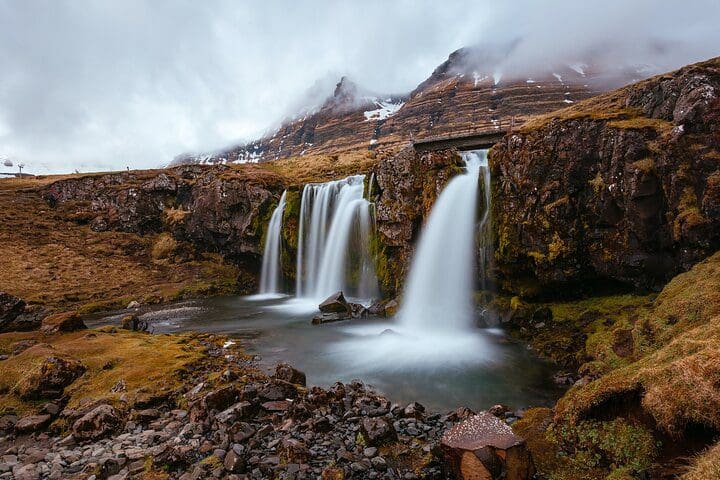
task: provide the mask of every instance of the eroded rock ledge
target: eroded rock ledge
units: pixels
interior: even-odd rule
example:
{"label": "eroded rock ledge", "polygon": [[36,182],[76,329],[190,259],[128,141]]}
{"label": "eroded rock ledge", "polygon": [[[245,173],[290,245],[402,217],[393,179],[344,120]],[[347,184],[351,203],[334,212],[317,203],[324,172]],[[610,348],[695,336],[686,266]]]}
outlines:
{"label": "eroded rock ledge", "polygon": [[720,248],[720,59],[714,59],[632,85],[532,121],[519,132],[508,136],[493,148],[490,155],[494,189],[493,219],[497,233],[496,256],[502,286],[507,290],[531,296],[555,284],[607,279],[641,289],[657,289],[673,277]]}

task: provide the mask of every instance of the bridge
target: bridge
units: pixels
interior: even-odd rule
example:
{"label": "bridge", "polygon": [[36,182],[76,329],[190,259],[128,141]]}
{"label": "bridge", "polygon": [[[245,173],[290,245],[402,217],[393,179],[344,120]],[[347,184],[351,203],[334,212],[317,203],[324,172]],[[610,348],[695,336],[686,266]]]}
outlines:
{"label": "bridge", "polygon": [[417,152],[424,152],[455,148],[459,150],[468,150],[489,148],[499,141],[508,133],[521,124],[518,120],[513,117],[502,121],[486,122],[482,124],[474,124],[472,130],[467,130],[444,135],[428,137],[413,140],[413,146]]}

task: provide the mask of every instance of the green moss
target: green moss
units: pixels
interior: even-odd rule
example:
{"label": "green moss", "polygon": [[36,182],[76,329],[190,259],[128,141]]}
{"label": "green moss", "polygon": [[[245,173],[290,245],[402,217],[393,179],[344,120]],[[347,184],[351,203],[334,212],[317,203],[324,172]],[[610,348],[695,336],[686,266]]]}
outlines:
{"label": "green moss", "polygon": [[617,418],[605,422],[590,420],[582,421],[576,424],[560,424],[552,425],[548,430],[548,435],[550,440],[563,447],[568,454],[569,463],[577,463],[577,467],[601,468],[608,469],[609,473],[613,471],[622,471],[640,474],[649,468],[657,456],[659,445],[653,436],[652,432],[642,425],[633,424],[622,418]]}

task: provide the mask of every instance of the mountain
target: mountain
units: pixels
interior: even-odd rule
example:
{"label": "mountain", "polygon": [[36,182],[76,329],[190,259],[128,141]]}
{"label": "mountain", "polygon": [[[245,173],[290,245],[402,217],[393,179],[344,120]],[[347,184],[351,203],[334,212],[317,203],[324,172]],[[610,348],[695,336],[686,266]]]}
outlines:
{"label": "mountain", "polygon": [[410,140],[452,134],[459,134],[518,126],[530,117],[558,109],[617,87],[650,76],[652,68],[625,68],[578,62],[533,68],[510,68],[502,64],[508,53],[502,49],[490,51],[471,48],[463,48],[454,52],[411,92],[405,95],[379,95],[366,91],[346,77],[342,78],[321,106],[286,122],[271,134],[257,140],[214,153],[179,155],[171,164],[194,163],[239,163],[265,161],[312,154],[334,154],[351,151],[394,150]]}

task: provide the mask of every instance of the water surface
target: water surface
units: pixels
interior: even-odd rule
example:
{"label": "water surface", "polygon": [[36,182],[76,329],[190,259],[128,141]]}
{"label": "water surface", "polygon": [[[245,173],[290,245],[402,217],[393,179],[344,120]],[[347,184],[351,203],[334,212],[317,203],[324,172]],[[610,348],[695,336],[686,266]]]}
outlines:
{"label": "water surface", "polygon": [[[398,326],[391,320],[373,318],[313,326],[310,322],[318,304],[280,296],[267,295],[250,297],[221,297],[182,302],[155,307],[142,313],[142,318],[148,320],[156,333],[196,331],[226,334],[239,339],[246,350],[259,356],[262,365],[268,368],[280,361],[287,361],[306,373],[309,385],[329,386],[338,381],[348,382],[356,378],[373,386],[396,402],[418,401],[430,408],[445,411],[461,406],[479,410],[497,403],[504,403],[514,408],[550,405],[563,393],[552,381],[553,367],[535,356],[521,345],[509,340],[500,329],[479,329],[470,331],[459,337],[454,334],[445,338],[439,333],[433,337],[417,336],[398,327],[401,335],[387,330]],[[117,324],[124,313],[89,318],[88,326]]]}

